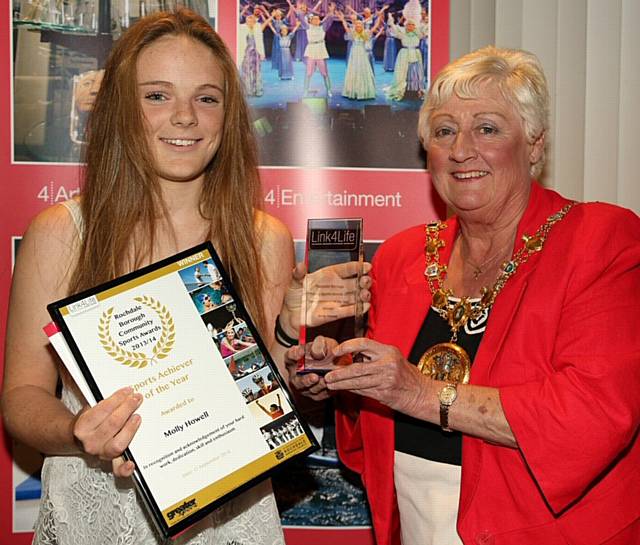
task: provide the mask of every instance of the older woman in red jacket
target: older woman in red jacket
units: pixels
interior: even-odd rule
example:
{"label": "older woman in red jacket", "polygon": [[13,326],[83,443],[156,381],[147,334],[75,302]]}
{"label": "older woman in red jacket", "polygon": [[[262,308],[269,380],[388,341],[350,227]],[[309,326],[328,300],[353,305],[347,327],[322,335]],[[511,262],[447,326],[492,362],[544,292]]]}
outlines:
{"label": "older woman in red jacket", "polygon": [[365,361],[331,371],[323,378],[311,375],[296,378],[296,385],[312,397],[323,398],[329,392],[343,392],[337,418],[339,451],[345,463],[362,475],[370,503],[378,545],[471,545],[640,544],[640,444],[637,439],[640,420],[640,219],[628,210],[601,203],[578,204],[533,182],[542,169],[548,113],[548,91],[539,61],[531,53],[487,47],[447,65],[433,83],[420,116],[419,132],[426,149],[434,187],[455,215],[448,220],[415,227],[393,237],[381,246],[374,261],[372,299],[367,338],[350,340],[332,349],[335,356],[360,353]]}

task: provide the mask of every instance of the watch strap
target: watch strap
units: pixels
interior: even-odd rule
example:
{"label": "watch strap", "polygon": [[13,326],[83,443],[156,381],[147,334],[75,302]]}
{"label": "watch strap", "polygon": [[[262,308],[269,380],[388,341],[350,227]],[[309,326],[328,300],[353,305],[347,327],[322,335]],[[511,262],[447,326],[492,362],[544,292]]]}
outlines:
{"label": "watch strap", "polygon": [[447,405],[441,402],[440,407],[440,424],[443,431],[450,432],[454,431],[449,428],[448,418],[449,410],[450,405]]}
{"label": "watch strap", "polygon": [[454,383],[447,383],[442,389],[439,394],[440,408],[440,424],[443,431],[448,432],[454,431],[449,426],[449,411],[451,406],[457,398],[457,385]]}

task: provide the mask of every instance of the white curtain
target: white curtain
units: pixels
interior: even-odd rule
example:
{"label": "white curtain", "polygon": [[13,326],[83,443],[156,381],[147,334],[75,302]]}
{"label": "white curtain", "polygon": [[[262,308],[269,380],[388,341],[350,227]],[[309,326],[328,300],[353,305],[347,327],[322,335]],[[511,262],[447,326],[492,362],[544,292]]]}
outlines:
{"label": "white curtain", "polygon": [[[544,184],[571,198],[588,201],[596,200],[616,203],[640,213],[640,182],[638,174],[640,151],[640,0],[450,0],[450,55],[452,59],[487,44],[526,49],[536,54],[543,64],[548,79],[552,101],[551,118],[552,127],[548,140],[548,160],[542,180]],[[433,9],[437,9],[438,0],[433,0]]]}

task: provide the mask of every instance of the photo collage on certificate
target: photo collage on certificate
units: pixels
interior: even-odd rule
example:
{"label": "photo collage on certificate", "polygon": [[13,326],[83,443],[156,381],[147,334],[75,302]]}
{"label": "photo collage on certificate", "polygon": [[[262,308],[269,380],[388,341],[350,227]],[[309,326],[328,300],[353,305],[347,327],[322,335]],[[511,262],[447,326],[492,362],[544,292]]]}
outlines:
{"label": "photo collage on certificate", "polygon": [[255,340],[254,334],[244,320],[237,315],[237,307],[231,295],[226,290],[220,274],[213,261],[209,259],[181,270],[179,274],[210,335],[222,357],[238,389],[244,398],[270,449],[273,449],[305,433],[287,400]]}

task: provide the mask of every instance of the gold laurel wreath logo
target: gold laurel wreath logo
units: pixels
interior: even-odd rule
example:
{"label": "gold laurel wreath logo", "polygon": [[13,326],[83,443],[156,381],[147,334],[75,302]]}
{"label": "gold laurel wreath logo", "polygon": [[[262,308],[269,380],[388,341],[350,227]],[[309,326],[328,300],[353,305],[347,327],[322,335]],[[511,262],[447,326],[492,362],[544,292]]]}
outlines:
{"label": "gold laurel wreath logo", "polygon": [[105,350],[110,356],[123,365],[135,368],[143,368],[167,357],[175,342],[175,325],[170,312],[166,307],[150,296],[134,297],[134,300],[146,306],[155,312],[160,319],[162,330],[160,337],[152,349],[152,356],[139,352],[124,350],[112,337],[110,331],[110,325],[114,307],[110,308],[103,313],[99,321],[98,330],[98,335],[100,342]]}

